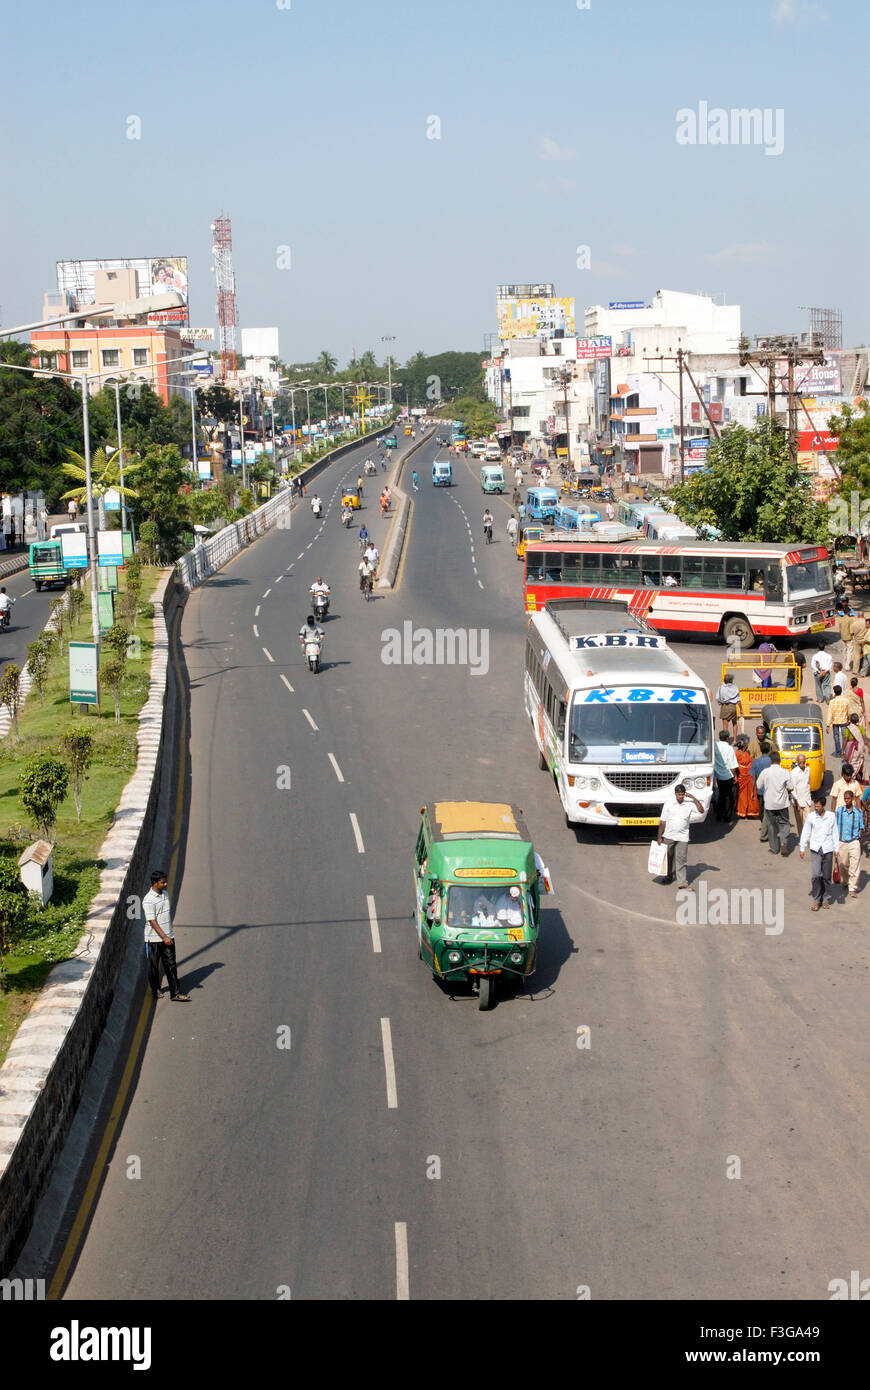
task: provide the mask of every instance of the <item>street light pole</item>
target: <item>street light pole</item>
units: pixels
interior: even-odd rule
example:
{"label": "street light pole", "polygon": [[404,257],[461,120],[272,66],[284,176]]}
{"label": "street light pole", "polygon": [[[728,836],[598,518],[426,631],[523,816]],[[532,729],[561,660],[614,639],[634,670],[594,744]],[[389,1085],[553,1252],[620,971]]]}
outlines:
{"label": "street light pole", "polygon": [[241,465],[242,469],[242,483],[243,489],[247,489],[247,477],[244,432],[243,403],[243,389],[241,383],[239,385],[239,410]]}
{"label": "street light pole", "polygon": [[93,502],[89,432],[88,393],[88,375],[82,375],[80,382],[82,393],[83,417],[83,435],[86,481],[86,496],[89,556],[88,566],[91,586],[91,609],[93,641],[99,651],[100,637],[98,610],[96,560],[96,543],[93,516]]}
{"label": "street light pole", "polygon": [[115,381],[114,386],[116,401],[117,444],[119,460],[120,476],[120,497],[121,527],[122,531],[126,529],[126,511],[124,481],[124,459],[122,443],[122,430],[120,400],[120,383]]}
{"label": "street light pole", "polygon": [[[388,377],[388,403],[392,403],[391,361],[391,355],[388,351],[387,355]],[[395,335],[384,335],[381,339],[382,342],[391,343],[395,341]]]}

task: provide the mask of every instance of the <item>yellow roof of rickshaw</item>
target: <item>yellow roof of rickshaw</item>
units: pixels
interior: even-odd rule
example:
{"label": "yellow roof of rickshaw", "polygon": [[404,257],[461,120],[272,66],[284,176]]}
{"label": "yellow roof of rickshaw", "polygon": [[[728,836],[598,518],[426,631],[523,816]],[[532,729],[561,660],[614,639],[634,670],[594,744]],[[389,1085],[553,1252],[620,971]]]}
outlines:
{"label": "yellow roof of rickshaw", "polygon": [[443,835],[480,834],[514,834],[519,838],[523,838],[519,827],[521,812],[510,804],[468,801],[464,802],[440,802],[434,804],[434,818],[437,830]]}

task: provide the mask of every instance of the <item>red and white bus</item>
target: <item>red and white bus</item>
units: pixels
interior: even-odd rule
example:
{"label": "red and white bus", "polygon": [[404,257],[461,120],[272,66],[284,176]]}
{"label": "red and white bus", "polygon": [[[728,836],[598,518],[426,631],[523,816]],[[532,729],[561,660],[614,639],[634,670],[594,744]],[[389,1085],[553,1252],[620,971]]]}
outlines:
{"label": "red and white bus", "polygon": [[616,599],[629,604],[631,610],[661,633],[710,635],[749,649],[763,636],[802,638],[835,626],[835,601],[829,552],[825,546],[727,542],[701,542],[669,543],[650,541],[615,543],[572,541],[557,536],[527,544],[525,555],[525,604],[527,611],[541,611],[549,600],[575,598]]}

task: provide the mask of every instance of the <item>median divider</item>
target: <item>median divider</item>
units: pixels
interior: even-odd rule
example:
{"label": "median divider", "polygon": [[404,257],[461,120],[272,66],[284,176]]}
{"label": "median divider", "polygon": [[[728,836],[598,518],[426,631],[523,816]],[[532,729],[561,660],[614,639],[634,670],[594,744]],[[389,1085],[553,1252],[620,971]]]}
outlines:
{"label": "median divider", "polygon": [[394,589],[403,553],[411,512],[411,499],[401,486],[402,474],[407,460],[430,440],[431,429],[424,434],[423,438],[412,446],[399,461],[395,476],[396,482],[393,491],[398,503],[397,511],[392,524],[380,567],[380,574],[376,587],[385,590]]}

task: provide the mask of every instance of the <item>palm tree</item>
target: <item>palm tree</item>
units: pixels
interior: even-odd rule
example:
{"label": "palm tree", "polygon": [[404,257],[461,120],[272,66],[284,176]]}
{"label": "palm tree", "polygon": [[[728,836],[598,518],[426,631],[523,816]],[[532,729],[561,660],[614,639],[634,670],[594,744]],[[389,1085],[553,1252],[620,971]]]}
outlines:
{"label": "palm tree", "polygon": [[327,350],[322,350],[314,365],[318,373],[323,376],[329,377],[334,374],[337,364],[337,358]]}
{"label": "palm tree", "polygon": [[[92,494],[101,498],[109,488],[120,489],[120,466],[119,453],[117,449],[107,458],[105,447],[101,446],[94,453],[91,460],[92,478]],[[60,500],[67,501],[72,498],[81,503],[86,499],[86,462],[84,456],[68,448],[69,462],[62,464],[62,470],[68,477],[77,481],[80,485],[63,494]],[[142,469],[142,461],[136,455],[123,451],[128,455],[125,465],[124,495],[135,500],[138,494],[128,486],[128,479]]]}
{"label": "palm tree", "polygon": [[375,355],[373,351],[369,349],[362,353],[358,364],[362,372],[364,379],[370,377],[377,369],[377,363]]}

